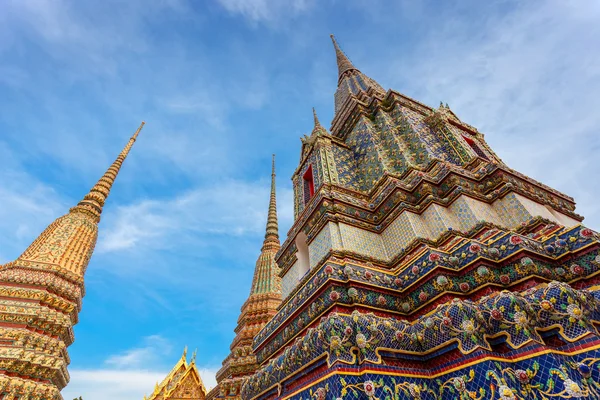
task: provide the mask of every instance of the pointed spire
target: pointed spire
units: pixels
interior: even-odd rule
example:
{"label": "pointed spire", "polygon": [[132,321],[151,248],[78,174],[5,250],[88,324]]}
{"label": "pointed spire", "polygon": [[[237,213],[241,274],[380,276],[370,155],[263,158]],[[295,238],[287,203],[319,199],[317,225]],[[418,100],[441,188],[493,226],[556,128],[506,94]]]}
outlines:
{"label": "pointed spire", "polygon": [[192,355],[191,359],[190,364],[194,364],[196,362],[197,350],[198,349],[195,349]]}
{"label": "pointed spire", "polygon": [[312,110],[313,110],[314,123],[314,127],[316,128],[321,126],[320,122],[317,115],[315,108],[313,106]]}
{"label": "pointed spire", "polygon": [[279,245],[278,225],[276,203],[276,186],[275,163],[275,153],[272,156],[272,164],[271,185],[270,198],[266,228],[264,244],[275,242]]}
{"label": "pointed spire", "polygon": [[327,134],[327,130],[321,125],[316,112],[315,108],[313,107],[314,126],[312,131],[311,136],[318,132],[319,133]]}
{"label": "pointed spire", "polygon": [[123,162],[131,149],[137,138],[145,123],[143,120],[139,127],[117,158],[104,174],[99,180],[77,205],[70,210],[72,212],[82,212],[91,215],[98,223],[104,205],[109,193]]}
{"label": "pointed spire", "polygon": [[187,346],[185,346],[182,354],[182,360],[187,360]]}
{"label": "pointed spire", "polygon": [[98,233],[98,224],[104,204],[121,166],[124,161],[144,124],[143,122],[114,162],[103,176],[75,207],[71,208],[69,213],[60,217],[50,224],[23,253],[18,259],[5,265],[10,266],[28,265],[30,269],[34,267],[46,270],[55,270],[67,275],[76,282],[83,284],[83,276],[88,265],[97,241]]}
{"label": "pointed spire", "polygon": [[337,121],[336,116],[344,114],[340,112],[342,108],[347,102],[348,98],[358,97],[360,93],[365,94],[369,94],[372,89],[380,95],[385,94],[385,91],[376,81],[362,73],[359,69],[356,68],[340,48],[334,36],[330,34],[335,50],[338,69],[338,87],[336,91],[334,99],[335,105],[334,122],[330,131],[335,135],[339,129],[341,121]]}
{"label": "pointed spire", "polygon": [[358,70],[352,63],[341,49],[338,44],[333,34],[330,35],[335,49],[338,68],[338,79],[340,80],[342,76],[346,71],[353,70]]}

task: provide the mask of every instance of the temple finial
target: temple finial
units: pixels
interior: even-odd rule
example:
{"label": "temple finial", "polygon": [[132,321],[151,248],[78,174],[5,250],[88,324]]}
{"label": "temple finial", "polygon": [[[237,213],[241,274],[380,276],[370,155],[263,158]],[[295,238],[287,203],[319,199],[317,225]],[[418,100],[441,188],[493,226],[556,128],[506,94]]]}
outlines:
{"label": "temple finial", "polygon": [[278,225],[276,203],[276,186],[275,163],[275,153],[272,156],[272,164],[271,185],[270,198],[266,228],[265,239],[264,243],[275,241],[279,244]]}
{"label": "temple finial", "polygon": [[316,134],[327,134],[327,130],[321,125],[316,112],[315,108],[313,107],[314,126],[312,131],[311,133],[311,137]]}
{"label": "temple finial", "polygon": [[342,76],[346,71],[353,70],[358,70],[352,63],[341,49],[338,44],[333,34],[330,35],[335,49],[338,68],[338,81]]}
{"label": "temple finial", "polygon": [[321,126],[321,122],[319,122],[319,117],[317,117],[317,111],[313,106],[313,117],[315,120],[315,128],[320,128]]}
{"label": "temple finial", "polygon": [[320,127],[321,125],[316,112],[315,108],[313,106],[312,110],[313,110],[314,123],[314,127]]}
{"label": "temple finial", "polygon": [[195,349],[192,355],[190,362],[192,364],[196,362],[197,350],[198,349]]}
{"label": "temple finial", "polygon": [[183,359],[187,359],[187,346],[185,346],[183,351],[182,358]]}
{"label": "temple finial", "polygon": [[136,140],[145,123],[143,120],[142,122],[127,144],[123,149],[117,158],[100,179],[76,206],[71,208],[71,212],[82,212],[91,215],[97,223],[100,219],[103,207],[118,173],[124,161]]}

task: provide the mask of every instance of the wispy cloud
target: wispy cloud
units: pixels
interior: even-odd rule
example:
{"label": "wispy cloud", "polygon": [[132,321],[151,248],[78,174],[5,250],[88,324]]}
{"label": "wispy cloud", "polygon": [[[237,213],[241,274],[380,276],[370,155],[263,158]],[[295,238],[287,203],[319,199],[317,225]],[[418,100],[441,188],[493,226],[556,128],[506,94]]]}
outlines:
{"label": "wispy cloud", "polygon": [[161,381],[167,374],[168,370],[154,372],[142,371],[125,371],[105,369],[92,369],[86,370],[72,369],[70,372],[71,378],[71,382],[67,388],[62,391],[62,394],[65,399],[79,398],[79,396],[87,400],[124,400],[139,399],[143,398],[144,394],[150,394],[154,388],[155,383]]}
{"label": "wispy cloud", "polygon": [[286,19],[293,17],[308,10],[314,2],[310,0],[286,0],[282,1],[274,0],[217,0],[227,11],[235,14],[239,14],[246,18],[252,22],[272,22],[281,18]]}
{"label": "wispy cloud", "polygon": [[[128,206],[119,207],[114,215],[108,217],[99,243],[98,252],[109,252],[135,248],[140,252],[144,248],[152,247],[171,246],[187,237],[194,236],[201,241],[209,235],[212,241],[219,237],[236,236],[263,233],[265,228],[269,194],[268,182],[264,181],[256,182],[234,181],[219,182],[207,187],[196,189],[172,199],[162,200],[148,200]],[[291,191],[287,188],[279,192],[279,217],[283,232],[291,223],[293,216]],[[176,236],[177,240],[167,239],[171,236]]]}
{"label": "wispy cloud", "polygon": [[118,369],[134,369],[156,365],[161,358],[171,353],[172,348],[170,342],[159,335],[152,335],[144,338],[141,346],[127,350],[123,353],[113,355],[106,359],[105,364]]}

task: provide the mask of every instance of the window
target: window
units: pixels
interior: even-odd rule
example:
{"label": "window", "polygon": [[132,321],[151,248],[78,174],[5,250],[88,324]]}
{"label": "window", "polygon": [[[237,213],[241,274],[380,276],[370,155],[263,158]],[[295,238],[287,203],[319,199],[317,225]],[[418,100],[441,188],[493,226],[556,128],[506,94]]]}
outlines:
{"label": "window", "polygon": [[305,204],[313,197],[314,193],[314,182],[313,175],[312,166],[309,166],[305,173],[303,177],[304,187],[304,200]]}
{"label": "window", "polygon": [[469,145],[475,153],[478,156],[484,159],[489,161],[488,157],[485,153],[474,140],[464,135],[463,134],[463,138]]}

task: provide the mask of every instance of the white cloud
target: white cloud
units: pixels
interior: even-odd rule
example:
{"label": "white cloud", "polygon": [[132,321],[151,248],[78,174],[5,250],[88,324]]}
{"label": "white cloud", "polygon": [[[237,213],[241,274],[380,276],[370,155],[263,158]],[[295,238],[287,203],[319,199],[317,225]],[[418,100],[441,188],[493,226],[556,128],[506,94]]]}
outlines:
{"label": "white cloud", "polygon": [[229,13],[240,14],[244,17],[253,22],[273,21],[282,18],[289,18],[307,11],[311,6],[313,2],[310,0],[222,0],[217,0]]}
{"label": "white cloud", "polygon": [[154,365],[160,360],[161,356],[168,355],[172,349],[170,342],[159,335],[153,335],[144,338],[142,346],[127,350],[123,353],[113,355],[106,359],[105,364],[112,367],[120,369],[132,369],[139,368],[150,365]]}
{"label": "white cloud", "polygon": [[[109,356],[106,360],[104,368],[92,369],[70,369],[71,382],[62,392],[64,398],[68,400],[81,396],[86,400],[121,400],[142,399],[144,395],[152,392],[156,382],[160,383],[167,375],[169,371],[178,360],[172,358],[172,346],[170,341],[158,335],[153,335],[144,338],[141,345],[121,353]],[[197,366],[206,389],[216,386],[216,373],[218,368],[203,366]],[[164,368],[167,357],[172,365]]]}
{"label": "white cloud", "polygon": [[[80,396],[86,400],[142,400],[144,395],[149,395],[153,390],[156,383],[161,381],[165,378],[169,371],[129,370],[125,371],[121,370],[103,369],[70,369],[71,380],[70,384],[61,392],[65,400],[71,400]],[[215,376],[218,368],[203,367],[199,365],[199,371],[204,384],[207,389],[217,386]]]}
{"label": "white cloud", "polygon": [[[202,235],[221,236],[235,236],[264,233],[269,197],[269,184],[265,181],[256,182],[226,181],[204,188],[196,189],[172,199],[164,200],[148,200],[129,206],[119,207],[114,215],[105,216],[106,225],[102,228],[98,251],[109,252],[129,249],[133,247],[142,248],[164,246],[168,243],[174,244],[189,236],[202,240]],[[282,230],[280,234],[285,236],[285,229],[290,226],[293,217],[291,191],[287,189],[279,192],[278,215]],[[178,239],[172,241],[163,239],[171,235],[176,235]]]}
{"label": "white cloud", "polygon": [[64,398],[69,400],[81,396],[86,400],[123,400],[142,399],[145,394],[150,394],[154,388],[155,383],[161,381],[169,371],[156,372],[142,371],[128,371],[96,369],[94,370],[80,370],[74,369],[70,371],[71,379],[71,383],[62,392]]}

